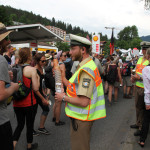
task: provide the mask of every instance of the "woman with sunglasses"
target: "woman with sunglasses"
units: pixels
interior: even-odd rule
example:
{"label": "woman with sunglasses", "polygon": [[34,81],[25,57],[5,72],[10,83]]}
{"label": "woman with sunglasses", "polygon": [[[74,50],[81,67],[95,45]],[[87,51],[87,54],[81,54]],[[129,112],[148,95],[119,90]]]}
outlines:
{"label": "woman with sunglasses", "polygon": [[[37,53],[34,58],[36,64],[35,67],[37,70],[37,72],[40,78],[40,84],[39,91],[43,98],[43,99],[47,100],[44,98],[46,97],[44,93],[43,86],[44,75],[43,68],[44,67],[46,63],[46,59],[44,54],[42,53]],[[38,132],[48,135],[49,133],[50,135],[49,131],[46,130],[44,124],[45,126],[45,122],[47,118],[49,111],[48,100],[47,103],[43,103],[42,99],[39,96],[35,95],[37,102],[41,107],[43,111],[41,115],[40,122],[40,127],[38,128]],[[33,130],[33,135],[36,136],[38,135],[38,133],[34,131]]]}

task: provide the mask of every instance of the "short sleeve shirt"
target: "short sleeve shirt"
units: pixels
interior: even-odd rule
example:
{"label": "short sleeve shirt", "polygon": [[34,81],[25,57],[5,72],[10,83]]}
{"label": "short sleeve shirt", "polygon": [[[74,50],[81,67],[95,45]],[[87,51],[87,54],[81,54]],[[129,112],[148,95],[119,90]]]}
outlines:
{"label": "short sleeve shirt", "polygon": [[[8,64],[5,58],[1,55],[0,56],[0,81],[2,81],[6,83],[4,84],[10,83],[10,80],[8,72]],[[7,107],[6,100],[2,100],[1,102],[0,100],[0,125],[1,125],[7,122],[8,120],[9,122],[9,119],[7,115]]]}
{"label": "short sleeve shirt", "polygon": [[[79,95],[82,96],[80,95],[85,96],[87,96],[85,97],[91,98],[93,91],[94,84],[94,80],[90,75],[83,71],[82,71],[79,78],[79,84],[77,93],[78,97]],[[77,70],[92,58],[89,57],[87,58],[80,63],[77,68]]]}

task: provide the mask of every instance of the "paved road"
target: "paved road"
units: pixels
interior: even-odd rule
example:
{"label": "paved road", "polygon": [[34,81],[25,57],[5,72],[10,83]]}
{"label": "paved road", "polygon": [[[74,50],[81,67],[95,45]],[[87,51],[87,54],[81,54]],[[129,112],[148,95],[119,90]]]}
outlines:
{"label": "paved road", "polygon": [[[141,148],[137,145],[138,138],[134,137],[133,134],[134,130],[129,128],[130,124],[134,123],[135,119],[134,99],[123,99],[122,89],[120,89],[119,94],[118,103],[114,103],[111,107],[108,106],[108,102],[106,100],[107,117],[104,119],[98,120],[94,123],[91,134],[91,150],[140,150]],[[50,112],[48,116],[48,118],[45,125],[46,129],[50,130],[51,134],[49,135],[43,135],[41,134],[40,136],[34,137],[34,142],[38,142],[39,145],[38,150],[70,150],[69,131],[70,121],[66,116],[64,110],[64,103],[62,107],[61,120],[66,121],[66,125],[62,126],[55,126],[53,122],[51,121],[52,119],[52,106],[50,106],[51,111]],[[26,129],[24,129],[18,142],[16,150],[25,150],[26,148]],[[13,129],[13,131],[16,126],[16,118],[15,118],[12,106],[11,104],[8,108],[9,110],[9,114],[11,121]],[[39,106],[35,122],[35,129],[37,129],[39,124],[41,110]],[[147,141],[146,145],[145,150],[149,150],[150,148],[149,138]]]}

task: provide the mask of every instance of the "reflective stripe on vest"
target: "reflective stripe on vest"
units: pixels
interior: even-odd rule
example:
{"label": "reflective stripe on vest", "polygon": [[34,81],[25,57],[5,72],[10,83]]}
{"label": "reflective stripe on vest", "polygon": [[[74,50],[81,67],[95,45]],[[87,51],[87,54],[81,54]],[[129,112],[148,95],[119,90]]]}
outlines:
{"label": "reflective stripe on vest", "polygon": [[[142,72],[143,68],[149,64],[149,62],[150,61],[146,60],[142,63],[143,59],[143,57],[139,58],[139,59],[136,66],[136,74],[140,76],[142,79]],[[136,86],[143,88],[144,88],[143,81],[138,81],[140,80],[136,81]]]}
{"label": "reflective stripe on vest", "polygon": [[84,121],[90,121],[95,120],[106,117],[106,113],[104,95],[103,88],[101,78],[99,74],[99,72],[93,60],[90,60],[85,64],[76,72],[75,73],[69,81],[69,84],[67,88],[67,93],[69,97],[75,97],[77,96],[78,86],[80,81],[79,80],[80,75],[81,71],[85,71],[88,74],[93,78],[95,83],[94,86],[92,95],[90,100],[90,104],[86,107],[81,107],[73,105],[74,104],[67,103],[65,110],[66,111],[66,115],[73,118]]}

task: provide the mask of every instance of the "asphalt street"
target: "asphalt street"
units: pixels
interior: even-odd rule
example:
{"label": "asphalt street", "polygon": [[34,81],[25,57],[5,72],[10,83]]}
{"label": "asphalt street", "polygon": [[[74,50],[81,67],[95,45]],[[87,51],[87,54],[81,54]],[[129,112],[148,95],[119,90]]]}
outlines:
{"label": "asphalt street", "polygon": [[[135,123],[135,115],[134,98],[132,99],[123,99],[123,92],[121,88],[119,91],[118,103],[113,103],[113,105],[108,107],[107,96],[105,97],[106,99],[106,103],[107,117],[103,119],[95,121],[91,132],[91,150],[139,150],[141,149],[137,143],[137,142],[139,138],[138,137],[134,137],[133,134],[135,130],[134,129],[130,129],[130,125],[134,123]],[[50,131],[51,135],[45,135],[41,134],[38,136],[33,138],[35,143],[36,141],[39,145],[38,150],[70,150],[70,141],[69,137],[70,131],[70,120],[65,114],[64,110],[65,104],[63,103],[62,107],[61,116],[61,120],[66,122],[66,124],[62,126],[55,126],[55,125],[52,121],[52,105],[50,107],[50,112],[47,119],[45,126],[46,129]],[[17,145],[16,150],[26,150],[26,127],[25,127],[22,133]],[[16,126],[16,119],[15,114],[13,110],[12,104],[8,107],[9,115],[11,122],[13,130],[13,132]],[[35,125],[35,130],[37,130],[39,126],[40,116],[41,112],[42,112],[40,107],[38,107],[38,112],[36,116]],[[150,150],[150,135],[148,135],[148,138],[146,144],[144,148],[146,150]],[[52,102],[53,105],[54,100],[51,96]]]}

